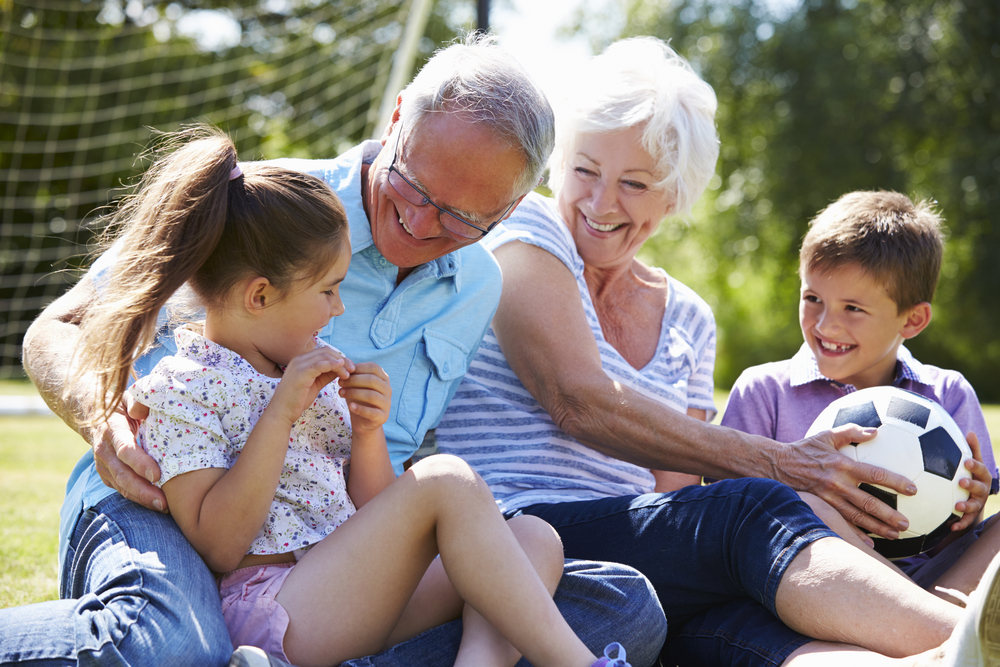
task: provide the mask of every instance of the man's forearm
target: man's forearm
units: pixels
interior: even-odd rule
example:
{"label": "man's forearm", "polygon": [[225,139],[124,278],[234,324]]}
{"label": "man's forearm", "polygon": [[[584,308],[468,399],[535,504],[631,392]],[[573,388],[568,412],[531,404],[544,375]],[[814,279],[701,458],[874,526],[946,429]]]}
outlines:
{"label": "man's forearm", "polygon": [[53,303],[35,320],[26,332],[23,342],[22,363],[25,371],[50,409],[90,443],[89,430],[80,426],[93,413],[92,393],[86,392],[70,396],[66,394],[66,383],[76,345],[80,335],[80,308],[84,306],[93,291],[81,283]]}

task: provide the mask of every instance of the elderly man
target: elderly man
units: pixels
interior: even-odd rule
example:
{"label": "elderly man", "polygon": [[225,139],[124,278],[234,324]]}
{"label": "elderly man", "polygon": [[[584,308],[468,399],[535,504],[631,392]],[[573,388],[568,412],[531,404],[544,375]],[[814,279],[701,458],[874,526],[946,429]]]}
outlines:
{"label": "elderly man", "polygon": [[[353,359],[376,362],[388,372],[393,386],[392,408],[385,432],[397,474],[441,416],[496,310],[501,290],[501,272],[490,254],[475,244],[536,185],[553,142],[552,113],[546,101],[515,62],[487,40],[473,38],[436,54],[402,93],[381,141],[366,142],[333,160],[281,160],[280,164],[321,176],[340,196],[348,213],[353,256],[348,276],[339,289],[347,311],[320,332]],[[92,446],[70,476],[60,532],[61,600],[0,612],[0,664],[37,660],[49,664],[193,665],[250,664],[254,656],[244,650],[232,654],[213,577],[170,518],[162,492],[150,483],[160,476],[156,465],[136,444],[124,414],[104,428],[80,428],[94,408],[78,397],[63,397],[61,389],[82,315],[97,298],[116,256],[112,248],[77,285],[42,313],[24,338],[24,366],[51,407]],[[635,665],[652,663],[667,631],[664,617],[647,581],[634,570],[609,564],[570,561],[556,599],[565,616],[594,651],[600,652],[611,635],[626,645]],[[381,654],[348,664],[452,664],[461,631],[456,620]],[[135,371],[142,376],[174,348],[171,333],[165,329],[158,346],[136,361]]]}

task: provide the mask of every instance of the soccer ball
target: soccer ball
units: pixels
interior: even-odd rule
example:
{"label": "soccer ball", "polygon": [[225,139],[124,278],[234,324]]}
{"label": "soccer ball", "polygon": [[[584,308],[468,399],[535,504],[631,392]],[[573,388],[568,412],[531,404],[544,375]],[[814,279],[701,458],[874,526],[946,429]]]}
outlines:
{"label": "soccer ball", "polygon": [[955,510],[955,504],[968,498],[969,492],[959,486],[960,479],[972,477],[964,462],[973,456],[963,434],[950,415],[936,401],[896,387],[880,386],[853,392],[834,401],[817,417],[806,437],[850,422],[863,427],[878,427],[878,435],[868,442],[841,447],[840,452],[858,461],[878,466],[909,478],[917,486],[918,492],[915,496],[903,496],[881,486],[861,484],[861,488],[903,514],[911,525],[896,541],[873,536],[876,551],[892,560],[924,552],[937,544],[950,532],[950,526],[962,517]]}

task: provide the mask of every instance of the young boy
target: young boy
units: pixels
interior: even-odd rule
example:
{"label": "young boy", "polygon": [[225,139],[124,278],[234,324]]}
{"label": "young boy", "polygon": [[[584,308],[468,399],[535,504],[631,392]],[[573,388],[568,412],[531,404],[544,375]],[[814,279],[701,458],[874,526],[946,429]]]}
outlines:
{"label": "young boy", "polygon": [[[924,202],[914,205],[906,196],[891,192],[856,192],[845,195],[825,209],[811,223],[800,252],[801,299],[799,305],[799,320],[805,343],[792,359],[749,368],[738,379],[731,392],[721,424],[788,443],[802,439],[815,418],[830,402],[853,391],[879,385],[894,385],[928,397],[942,404],[965,433],[974,432],[979,438],[983,460],[972,468],[974,479],[995,494],[998,489],[998,473],[983,415],[974,390],[959,372],[919,363],[901,343],[919,334],[931,322],[931,300],[936,287],[943,250],[939,216]],[[949,537],[931,552],[894,563],[918,584],[949,600],[953,590],[969,596],[1000,546],[1000,514]],[[964,502],[955,507],[964,512]]]}

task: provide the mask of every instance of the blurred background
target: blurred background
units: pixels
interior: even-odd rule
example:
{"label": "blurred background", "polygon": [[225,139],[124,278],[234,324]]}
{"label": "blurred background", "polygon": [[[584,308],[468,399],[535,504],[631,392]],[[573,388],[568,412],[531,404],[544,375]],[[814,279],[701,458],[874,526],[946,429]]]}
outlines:
{"label": "blurred background", "polygon": [[[948,242],[932,325],[909,345],[920,360],[964,372],[985,402],[1000,402],[1000,29],[1000,3],[990,0],[770,0],[764,1],[566,0],[493,0],[491,10],[501,42],[516,51],[545,87],[557,85],[559,71],[621,37],[652,34],[670,42],[716,88],[722,152],[711,187],[687,220],[667,220],[643,251],[644,258],[692,286],[713,306],[720,330],[716,383],[726,389],[746,366],[789,357],[802,342],[797,323],[797,248],[810,218],[843,193],[858,189],[891,189],[936,202],[947,223]],[[435,48],[477,24],[477,3],[470,0],[174,0],[0,0],[0,378],[21,378],[20,342],[31,319],[78,278],[103,207],[124,193],[145,164],[137,158],[152,134],[194,120],[212,121],[235,136],[242,159],[333,156],[364,138],[380,135],[387,103]],[[552,25],[557,37],[539,30]]]}

